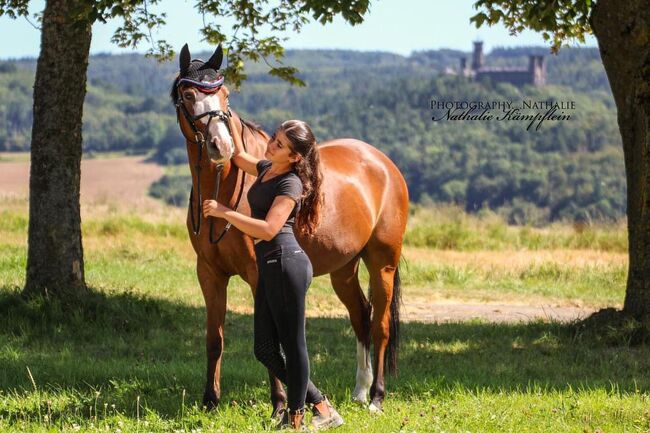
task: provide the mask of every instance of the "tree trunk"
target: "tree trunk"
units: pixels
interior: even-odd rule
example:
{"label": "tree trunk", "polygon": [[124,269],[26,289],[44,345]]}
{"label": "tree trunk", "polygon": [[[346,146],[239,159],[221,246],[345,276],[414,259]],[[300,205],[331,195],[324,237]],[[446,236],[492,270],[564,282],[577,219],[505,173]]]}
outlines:
{"label": "tree trunk", "polygon": [[91,36],[91,26],[88,20],[82,21],[72,19],[82,0],[48,0],[44,10],[41,35],[41,51],[38,59],[34,91],[34,115],[31,148],[30,196],[28,247],[25,294],[66,295],[74,296],[86,291],[80,221],[80,168],[82,149],[82,111],[86,88],[86,77]]}
{"label": "tree trunk", "polygon": [[650,10],[646,0],[597,0],[591,15],[591,26],[598,41],[600,52],[611,87],[618,111],[618,122],[623,142],[627,184],[627,204],[629,251],[629,267],[624,312],[638,318],[650,315]]}

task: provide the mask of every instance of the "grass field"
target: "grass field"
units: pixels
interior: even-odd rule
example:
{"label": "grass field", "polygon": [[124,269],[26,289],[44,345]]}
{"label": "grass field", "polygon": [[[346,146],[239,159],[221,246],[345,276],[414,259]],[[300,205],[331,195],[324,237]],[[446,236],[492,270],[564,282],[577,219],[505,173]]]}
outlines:
{"label": "grass field", "polygon": [[[26,257],[27,202],[15,197],[0,202],[0,431],[192,432],[268,431],[267,375],[252,355],[252,302],[249,288],[238,278],[233,278],[229,293],[222,378],[223,400],[217,411],[204,412],[200,406],[204,376],[204,307],[194,270],[194,258],[183,223],[185,211],[168,208],[150,209],[141,216],[104,202],[96,206],[83,206],[83,233],[87,280],[94,293],[81,305],[38,299],[26,302],[18,295],[23,282]],[[314,382],[330,395],[347,422],[338,432],[587,432],[650,432],[650,348],[622,344],[612,347],[569,324],[545,321],[497,324],[478,320],[448,323],[407,322],[403,327],[399,375],[388,379],[384,414],[374,415],[349,400],[355,372],[354,337],[326,277],[316,277],[308,295],[308,338]],[[407,235],[402,266],[405,303],[441,301],[547,303],[557,305],[620,306],[623,298],[627,263],[624,225],[575,227],[566,224],[543,228],[507,226],[494,215],[469,217],[452,208],[414,209]],[[367,274],[362,271],[363,285],[367,286]]]}

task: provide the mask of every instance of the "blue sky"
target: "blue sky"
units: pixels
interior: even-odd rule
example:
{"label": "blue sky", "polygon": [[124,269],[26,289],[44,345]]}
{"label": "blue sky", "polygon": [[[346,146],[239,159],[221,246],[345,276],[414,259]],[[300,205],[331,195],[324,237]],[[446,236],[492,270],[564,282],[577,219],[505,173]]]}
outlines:
{"label": "blue sky", "polygon": [[[374,0],[363,24],[353,27],[338,19],[326,26],[314,22],[304,27],[301,33],[287,33],[288,40],[284,44],[286,48],[311,48],[348,49],[366,51],[386,51],[407,55],[416,50],[448,48],[470,51],[472,42],[477,39],[483,40],[486,52],[497,46],[547,45],[539,34],[529,31],[512,37],[502,26],[475,28],[468,20],[476,12],[473,7],[474,0]],[[194,52],[209,49],[209,45],[201,40],[198,30],[202,24],[201,17],[193,7],[194,1],[176,0],[163,0],[156,10],[168,12],[167,25],[153,36],[159,39],[164,39],[178,51],[186,41]],[[17,20],[1,17],[0,22],[0,37],[4,41],[0,50],[0,58],[37,57],[40,46],[40,33],[23,18]],[[110,42],[111,36],[118,23],[111,21],[107,24],[96,24],[93,29],[92,53],[108,52],[117,53],[134,52],[119,48]],[[32,13],[43,9],[44,1],[32,1]],[[590,37],[585,46],[596,46],[595,38]],[[144,52],[149,46],[141,45],[137,51]]]}

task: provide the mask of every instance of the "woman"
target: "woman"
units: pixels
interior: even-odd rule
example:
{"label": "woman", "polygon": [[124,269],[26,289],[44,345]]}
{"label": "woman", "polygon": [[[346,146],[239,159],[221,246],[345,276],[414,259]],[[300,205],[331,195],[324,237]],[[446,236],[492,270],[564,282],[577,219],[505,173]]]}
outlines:
{"label": "woman", "polygon": [[[294,222],[301,232],[308,236],[312,236],[319,221],[321,205],[321,179],[319,153],[313,133],[307,123],[297,120],[290,120],[283,123],[269,140],[264,160],[260,160],[244,151],[239,134],[234,134],[235,148],[234,163],[245,172],[258,177],[248,192],[248,199],[251,209],[251,217],[232,210],[213,200],[204,200],[203,215],[224,218],[243,232],[254,238],[259,276],[255,297],[254,324],[254,350],[256,358],[288,386],[288,411],[283,413],[280,426],[301,429],[305,403],[313,404],[312,426],[317,429],[335,427],[344,423],[342,418],[309,379],[309,362],[305,336],[305,296],[313,276],[312,264],[294,236],[293,228]],[[237,130],[231,117],[231,130]]]}

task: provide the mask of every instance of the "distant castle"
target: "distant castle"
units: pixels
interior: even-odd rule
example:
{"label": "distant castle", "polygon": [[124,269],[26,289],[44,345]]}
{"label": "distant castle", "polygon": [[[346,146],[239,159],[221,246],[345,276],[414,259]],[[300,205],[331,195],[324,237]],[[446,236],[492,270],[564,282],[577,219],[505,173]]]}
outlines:
{"label": "distant castle", "polygon": [[544,60],[544,56],[536,55],[530,55],[528,68],[514,67],[489,67],[484,65],[483,42],[477,40],[474,45],[471,68],[467,69],[467,58],[460,58],[460,68],[459,75],[473,78],[476,81],[489,81],[493,83],[502,82],[506,82],[518,86],[528,85],[541,86],[545,84],[546,80],[546,72]]}

